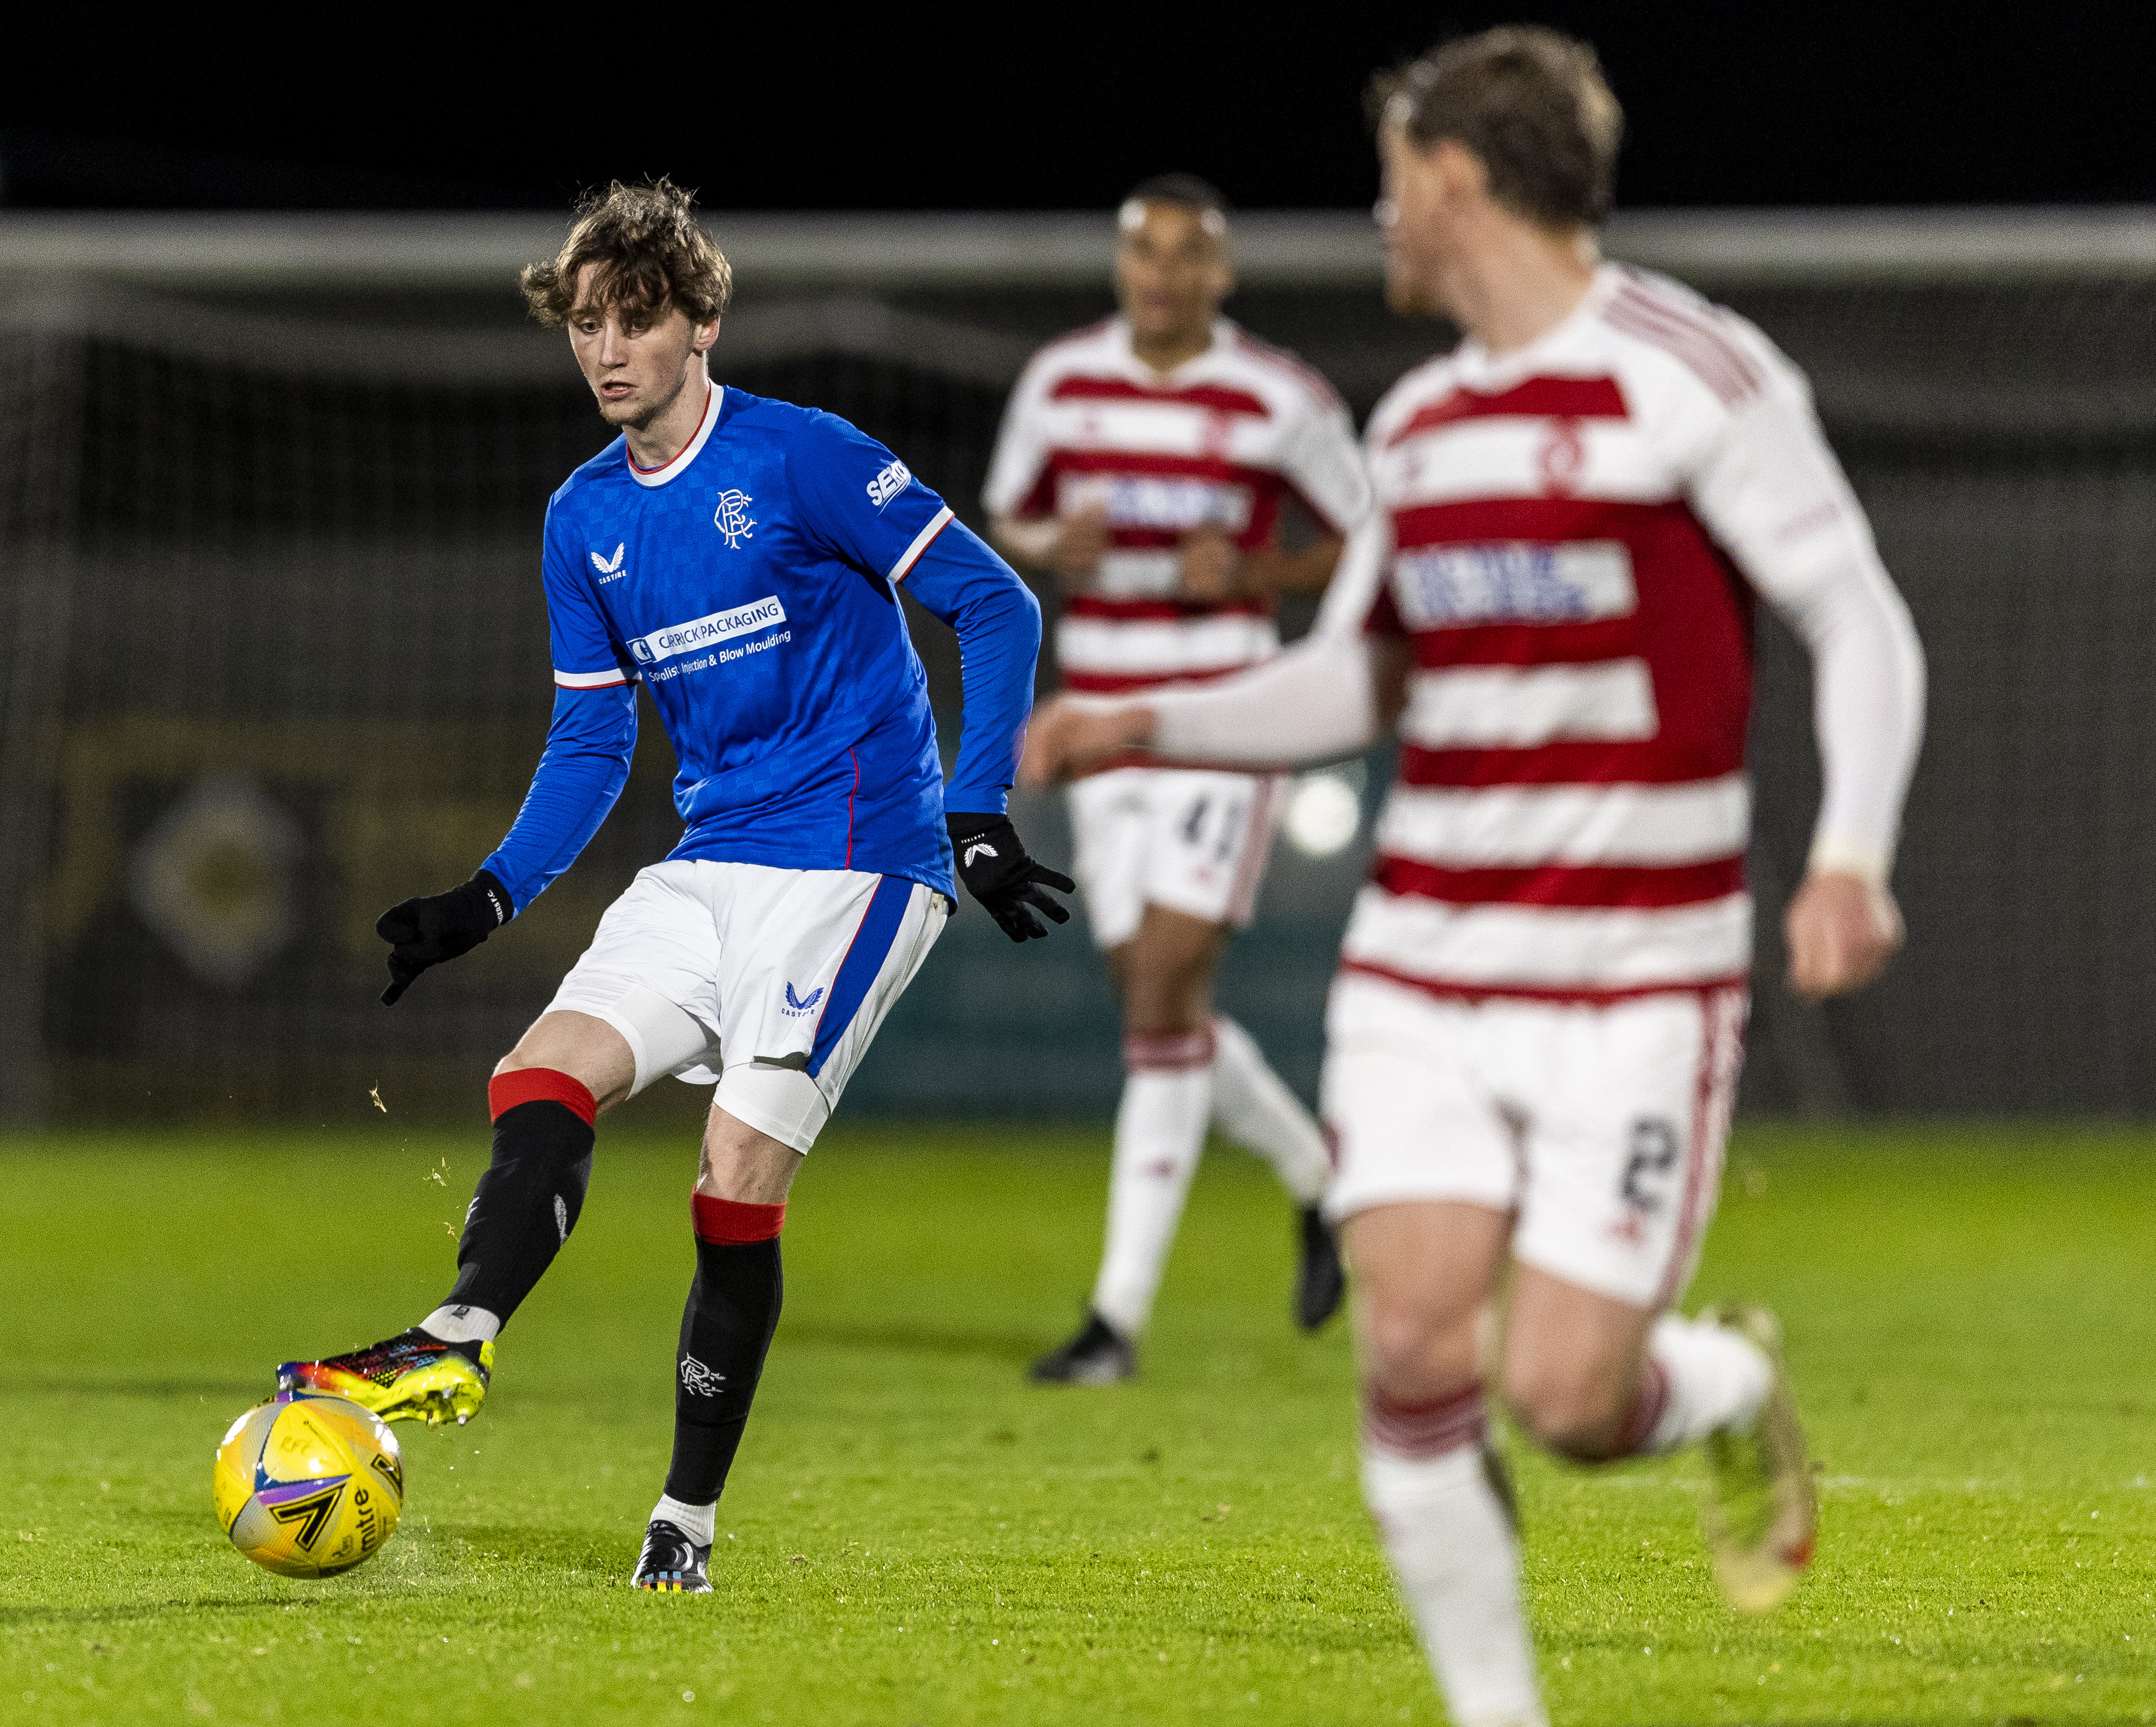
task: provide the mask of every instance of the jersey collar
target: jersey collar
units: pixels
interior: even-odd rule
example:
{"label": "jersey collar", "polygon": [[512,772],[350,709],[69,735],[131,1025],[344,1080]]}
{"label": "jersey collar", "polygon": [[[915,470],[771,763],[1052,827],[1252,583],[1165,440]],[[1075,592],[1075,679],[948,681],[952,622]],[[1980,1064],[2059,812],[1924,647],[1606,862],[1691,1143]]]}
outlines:
{"label": "jersey collar", "polygon": [[1472,338],[1463,341],[1457,351],[1460,374],[1476,388],[1493,387],[1529,375],[1551,362],[1581,331],[1598,321],[1610,296],[1625,279],[1623,268],[1605,261],[1599,265],[1582,301],[1563,319],[1523,347],[1494,356]]}
{"label": "jersey collar", "polygon": [[624,460],[634,480],[645,487],[658,487],[665,485],[690,466],[701,452],[720,418],[724,387],[713,383],[709,384],[705,411],[695,433],[680,451],[662,465],[649,470],[639,467],[628,453],[624,441]]}
{"label": "jersey collar", "polygon": [[1113,321],[1117,357],[1134,377],[1150,384],[1172,386],[1222,353],[1234,342],[1238,328],[1226,317],[1215,317],[1207,347],[1166,373],[1156,372],[1136,355],[1132,330],[1127,319],[1119,315]]}

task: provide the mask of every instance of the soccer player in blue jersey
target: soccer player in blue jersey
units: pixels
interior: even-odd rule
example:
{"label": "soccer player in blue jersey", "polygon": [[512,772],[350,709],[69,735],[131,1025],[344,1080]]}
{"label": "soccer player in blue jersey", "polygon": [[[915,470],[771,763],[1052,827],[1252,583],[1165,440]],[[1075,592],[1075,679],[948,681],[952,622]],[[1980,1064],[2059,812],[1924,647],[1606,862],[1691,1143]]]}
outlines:
{"label": "soccer player in blue jersey", "polygon": [[[706,366],[732,287],[728,263],[693,218],[690,196],[663,181],[588,198],[557,258],[525,271],[525,296],[542,323],[563,326],[604,419],[624,434],[554,493],[546,517],[544,569],[557,693],[552,730],[527,798],[507,837],[466,884],[385,912],[392,1004],[424,971],[485,941],[569,866],[610,810],[630,769],[639,680],[648,686],[680,763],[675,799],[687,829],[672,855],[639,874],[489,1086],[495,1146],[465,1222],[454,1288],[418,1326],[366,1349],[279,1369],[280,1389],[345,1395],[388,1419],[468,1420],[485,1398],[499,1333],[567,1240],[586,1193],[598,1115],[665,1075],[716,1086],[692,1200],[697,1264],[680,1334],[673,1460],[632,1581],[644,1589],[704,1591],[718,1500],[780,1311],[779,1235],[790,1183],[880,1024],[956,907],[953,871],[1015,942],[1069,917],[1045,889],[1073,883],[1029,858],[1004,812],[1040,641],[1038,604],[1018,578],[889,451],[836,417],[713,383]],[[925,678],[896,599],[899,583],[959,635],[964,683],[963,739],[952,779],[943,784]]]}

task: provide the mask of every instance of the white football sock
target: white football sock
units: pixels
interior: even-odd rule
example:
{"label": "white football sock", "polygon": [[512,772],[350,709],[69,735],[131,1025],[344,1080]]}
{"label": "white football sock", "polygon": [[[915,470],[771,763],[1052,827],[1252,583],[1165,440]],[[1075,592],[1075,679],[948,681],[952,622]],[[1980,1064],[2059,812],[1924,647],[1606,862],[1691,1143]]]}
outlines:
{"label": "white football sock", "polygon": [[443,1342],[491,1341],[501,1329],[501,1319],[488,1310],[465,1304],[440,1306],[419,1323],[418,1329]]}
{"label": "white football sock", "polygon": [[1223,1133],[1266,1160],[1300,1206],[1317,1204],[1330,1173],[1330,1163],[1320,1126],[1269,1065],[1255,1043],[1239,1025],[1222,1015],[1214,1019],[1215,1053],[1212,1071],[1212,1118]]}
{"label": "white football sock", "polygon": [[1127,1074],[1116,1126],[1106,1248],[1091,1304],[1095,1311],[1126,1338],[1138,1338],[1146,1327],[1191,1181],[1202,1154],[1212,1092],[1213,1037],[1210,1031],[1131,1036],[1124,1044]]}
{"label": "white football sock", "polygon": [[716,1502],[701,1506],[690,1506],[662,1493],[653,1511],[649,1520],[665,1519],[676,1525],[696,1545],[708,1546],[714,1543]]}
{"label": "white football sock", "polygon": [[1643,1400],[1656,1395],[1658,1378],[1664,1402],[1637,1448],[1643,1454],[1661,1453],[1702,1439],[1716,1430],[1748,1426],[1763,1404],[1772,1387],[1773,1366],[1766,1354],[1742,1334],[1711,1322],[1666,1314],[1656,1321],[1649,1335],[1648,1380],[1642,1389]]}
{"label": "white football sock", "polygon": [[[1474,1395],[1476,1437],[1431,1454],[1409,1455],[1373,1438],[1372,1427],[1410,1444],[1415,1437],[1379,1418],[1367,1419],[1362,1452],[1364,1495],[1453,1721],[1460,1727],[1546,1727],[1520,1591],[1518,1546],[1508,1515],[1491,1482],[1481,1452],[1479,1393]],[[1457,1439],[1458,1422],[1437,1441]]]}

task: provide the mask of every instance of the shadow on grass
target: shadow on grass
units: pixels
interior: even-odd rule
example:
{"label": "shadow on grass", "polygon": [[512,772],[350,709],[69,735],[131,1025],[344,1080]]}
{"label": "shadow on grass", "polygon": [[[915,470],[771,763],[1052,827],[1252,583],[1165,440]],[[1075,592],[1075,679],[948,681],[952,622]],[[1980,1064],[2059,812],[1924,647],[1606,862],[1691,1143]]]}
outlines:
{"label": "shadow on grass", "polygon": [[115,1624],[168,1619],[177,1614],[230,1614],[286,1611],[305,1611],[347,1604],[331,1596],[284,1597],[272,1593],[250,1597],[172,1597],[159,1601],[95,1604],[78,1606],[53,1605],[0,1607],[0,1627],[47,1624]]}
{"label": "shadow on grass", "polygon": [[425,1576],[408,1578],[380,1560],[346,1575],[360,1586],[347,1592],[336,1579],[293,1582],[290,1587],[247,1596],[170,1596],[155,1601],[0,1606],[0,1629],[41,1624],[90,1626],[158,1621],[182,1615],[340,1610],[359,1611],[454,1588],[458,1570],[474,1562],[512,1560],[520,1571],[548,1573],[547,1581],[559,1583],[573,1573],[578,1584],[588,1578],[594,1587],[626,1580],[637,1550],[632,1539],[603,1541],[584,1534],[519,1525],[438,1524],[427,1538],[430,1565]]}
{"label": "shadow on grass", "polygon": [[1041,1337],[1030,1334],[951,1329],[901,1325],[872,1325],[783,1321],[778,1340],[786,1344],[926,1354],[947,1358],[1027,1363],[1049,1345]]}
{"label": "shadow on grass", "polygon": [[245,1379],[198,1377],[182,1378],[41,1377],[0,1380],[0,1395],[61,1396],[80,1398],[146,1398],[168,1400],[192,1395],[219,1401],[233,1400],[234,1413],[275,1395],[275,1375],[265,1373]]}
{"label": "shadow on grass", "polygon": [[615,1568],[625,1568],[635,1557],[643,1531],[639,1524],[632,1536],[612,1539],[594,1536],[589,1532],[517,1525],[451,1523],[436,1520],[428,1538],[437,1562],[475,1557],[511,1561],[524,1568],[578,1573],[582,1575],[603,1575]]}

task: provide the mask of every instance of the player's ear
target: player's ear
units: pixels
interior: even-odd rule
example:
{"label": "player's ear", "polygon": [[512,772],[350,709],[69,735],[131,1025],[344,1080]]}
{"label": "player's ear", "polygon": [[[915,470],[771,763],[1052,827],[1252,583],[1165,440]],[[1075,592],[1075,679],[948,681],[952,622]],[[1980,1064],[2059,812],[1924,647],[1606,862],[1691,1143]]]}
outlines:
{"label": "player's ear", "polygon": [[719,332],[721,319],[715,317],[707,322],[696,324],[693,326],[691,348],[693,352],[706,356],[715,345]]}
{"label": "player's ear", "polygon": [[1436,175],[1448,201],[1486,197],[1489,185],[1488,169],[1481,157],[1462,142],[1452,138],[1441,138],[1423,152],[1430,170]]}

